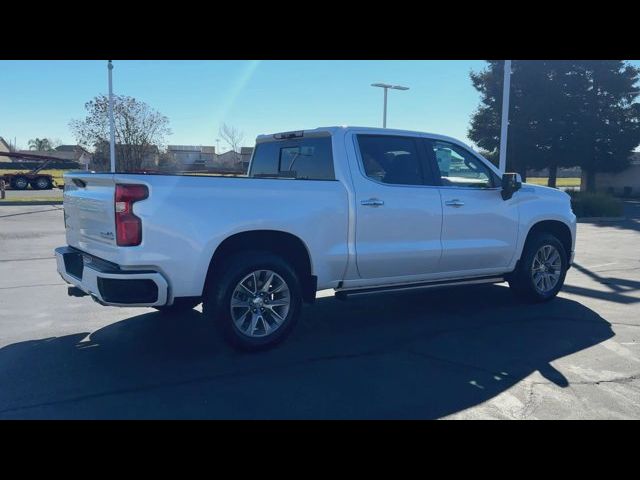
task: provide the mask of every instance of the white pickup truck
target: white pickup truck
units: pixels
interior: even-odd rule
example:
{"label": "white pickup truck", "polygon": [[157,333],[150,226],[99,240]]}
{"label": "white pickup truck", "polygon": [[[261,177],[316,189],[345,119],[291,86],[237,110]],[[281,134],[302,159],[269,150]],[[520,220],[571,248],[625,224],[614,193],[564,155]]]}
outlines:
{"label": "white pickup truck", "polygon": [[339,298],[356,295],[508,281],[517,296],[526,301],[546,301],[558,294],[574,255],[576,223],[568,195],[558,190],[521,183],[518,174],[505,174],[460,141],[440,135],[387,129],[346,127],[327,128],[258,136],[247,176],[235,177],[82,172],[65,174],[64,211],[67,245],[56,249],[58,272],[70,286],[69,295],[90,295],[102,305],[154,307],[162,311],[177,312],[203,303],[203,314],[218,324],[226,337],[235,347],[252,350],[274,345],[290,332],[299,316],[302,302],[314,302],[317,290],[334,289]]}

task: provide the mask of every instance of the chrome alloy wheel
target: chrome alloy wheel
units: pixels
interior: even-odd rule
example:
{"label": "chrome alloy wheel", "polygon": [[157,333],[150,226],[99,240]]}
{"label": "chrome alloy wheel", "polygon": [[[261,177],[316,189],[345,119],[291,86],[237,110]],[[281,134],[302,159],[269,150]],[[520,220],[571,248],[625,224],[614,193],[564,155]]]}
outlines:
{"label": "chrome alloy wheel", "polygon": [[291,305],[291,299],[289,287],[281,276],[270,270],[257,270],[244,277],[236,286],[232,294],[230,307],[232,319],[237,329],[243,334],[250,337],[265,337],[276,331],[284,322],[289,312]]}
{"label": "chrome alloy wheel", "polygon": [[561,256],[558,250],[553,245],[543,245],[537,252],[534,257],[532,264],[531,272],[534,285],[537,291],[542,294],[546,294],[552,291],[556,286],[560,278],[562,266]]}

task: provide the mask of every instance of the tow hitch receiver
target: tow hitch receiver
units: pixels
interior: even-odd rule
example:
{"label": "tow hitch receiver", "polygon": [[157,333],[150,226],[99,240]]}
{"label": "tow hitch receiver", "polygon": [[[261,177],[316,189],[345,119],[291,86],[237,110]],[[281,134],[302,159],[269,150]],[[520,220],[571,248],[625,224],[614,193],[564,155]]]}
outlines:
{"label": "tow hitch receiver", "polygon": [[83,297],[88,295],[87,293],[80,289],[76,287],[68,287],[68,296],[77,297]]}

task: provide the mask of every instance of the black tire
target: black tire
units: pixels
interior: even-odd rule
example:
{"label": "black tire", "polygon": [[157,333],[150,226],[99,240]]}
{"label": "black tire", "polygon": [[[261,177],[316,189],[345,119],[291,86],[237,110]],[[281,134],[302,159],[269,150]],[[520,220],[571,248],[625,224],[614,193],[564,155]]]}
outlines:
{"label": "black tire", "polygon": [[[523,252],[517,267],[509,279],[509,284],[513,292],[518,299],[528,303],[539,303],[548,301],[554,298],[562,288],[568,267],[568,260],[567,253],[561,241],[552,234],[544,232],[535,233],[527,239]],[[534,279],[534,259],[540,250],[546,246],[552,247],[559,253],[560,259],[559,279],[553,288],[541,292],[536,286]]]}
{"label": "black tire", "polygon": [[159,306],[154,308],[162,313],[171,314],[177,314],[186,312],[194,308],[202,302],[198,299],[176,298],[171,306]]}
{"label": "black tire", "polygon": [[47,190],[52,188],[52,184],[50,179],[46,177],[37,177],[37,178],[33,180],[30,184],[33,189],[36,190]]}
{"label": "black tire", "polygon": [[17,176],[12,179],[11,184],[12,188],[16,190],[24,190],[28,187],[29,183],[27,178],[22,176]]}
{"label": "black tire", "polygon": [[[206,318],[215,323],[225,340],[234,348],[245,351],[257,351],[274,347],[288,336],[297,322],[301,312],[302,296],[299,278],[293,267],[282,258],[269,252],[250,251],[231,256],[224,264],[220,266],[218,272],[212,272],[212,277],[208,279],[203,298],[203,313]],[[235,324],[231,314],[231,297],[241,281],[253,272],[263,270],[275,272],[287,284],[289,305],[288,311],[279,324],[272,333],[257,337],[245,335]]]}

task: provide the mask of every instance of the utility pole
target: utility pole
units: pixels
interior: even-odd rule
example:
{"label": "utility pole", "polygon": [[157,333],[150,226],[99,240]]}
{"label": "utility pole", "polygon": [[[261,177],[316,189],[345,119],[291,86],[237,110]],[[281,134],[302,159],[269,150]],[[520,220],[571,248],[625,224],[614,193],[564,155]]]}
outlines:
{"label": "utility pole", "polygon": [[511,67],[511,60],[505,60],[504,63],[503,90],[502,108],[499,159],[499,168],[503,174],[506,170],[506,156],[507,150],[508,128],[509,106],[510,87]]}
{"label": "utility pole", "polygon": [[109,95],[109,101],[108,108],[110,128],[110,172],[116,172],[115,153],[115,132],[113,108],[113,94],[112,75],[113,65],[111,59],[108,62],[108,73]]}

